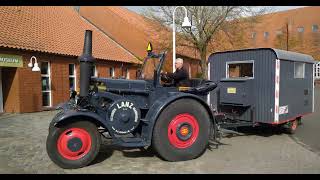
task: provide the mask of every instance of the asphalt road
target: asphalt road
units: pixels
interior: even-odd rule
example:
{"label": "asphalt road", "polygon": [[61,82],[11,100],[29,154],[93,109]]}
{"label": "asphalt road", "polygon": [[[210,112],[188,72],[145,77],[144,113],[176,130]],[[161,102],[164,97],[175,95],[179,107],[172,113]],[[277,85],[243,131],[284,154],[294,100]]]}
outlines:
{"label": "asphalt road", "polygon": [[320,135],[320,86],[319,86],[315,88],[315,112],[302,118],[302,125],[297,129],[296,134],[292,136],[292,138],[302,145],[303,145],[310,150],[317,153],[318,154],[320,154],[320,139],[319,141]]}

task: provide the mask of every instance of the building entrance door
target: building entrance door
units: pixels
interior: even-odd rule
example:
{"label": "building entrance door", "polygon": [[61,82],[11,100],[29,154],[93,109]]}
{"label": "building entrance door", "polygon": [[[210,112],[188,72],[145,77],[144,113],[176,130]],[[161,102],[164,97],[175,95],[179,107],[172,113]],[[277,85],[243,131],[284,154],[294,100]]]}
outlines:
{"label": "building entrance door", "polygon": [[3,111],[3,99],[2,84],[2,70],[0,66],[0,113],[4,112]]}

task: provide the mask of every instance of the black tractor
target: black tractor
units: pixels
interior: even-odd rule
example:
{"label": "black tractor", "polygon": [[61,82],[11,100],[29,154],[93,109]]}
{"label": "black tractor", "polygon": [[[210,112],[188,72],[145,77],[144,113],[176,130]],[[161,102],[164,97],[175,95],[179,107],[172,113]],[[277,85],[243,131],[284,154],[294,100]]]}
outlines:
{"label": "black tractor", "polygon": [[[214,114],[207,103],[207,94],[217,87],[216,83],[206,80],[194,82],[192,87],[173,87],[169,79],[161,70],[165,61],[166,52],[156,54],[150,51],[143,64],[137,80],[102,78],[95,78],[90,76],[95,60],[92,56],[92,31],[86,30],[83,55],[79,57],[80,65],[80,94],[71,93],[72,97],[70,101],[64,103],[58,107],[59,111],[50,124],[46,145],[48,155],[54,163],[63,168],[79,168],[89,165],[96,157],[99,151],[102,138],[110,138],[113,145],[125,148],[146,148],[151,147],[163,159],[169,161],[182,161],[194,159],[204,153],[208,146],[210,139],[214,139],[216,126]],[[150,74],[150,67],[154,67]]]}

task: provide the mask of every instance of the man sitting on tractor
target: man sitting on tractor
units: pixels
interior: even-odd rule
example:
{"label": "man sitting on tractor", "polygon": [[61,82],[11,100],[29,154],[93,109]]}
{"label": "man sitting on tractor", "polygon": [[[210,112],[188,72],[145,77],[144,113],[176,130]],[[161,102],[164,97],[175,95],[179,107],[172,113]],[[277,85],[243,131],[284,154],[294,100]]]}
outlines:
{"label": "man sitting on tractor", "polygon": [[177,87],[182,86],[190,86],[188,71],[183,67],[183,59],[181,58],[177,58],[175,64],[176,71],[173,73],[166,72],[161,74],[166,77],[168,77],[163,79],[168,79],[173,80],[173,85]]}

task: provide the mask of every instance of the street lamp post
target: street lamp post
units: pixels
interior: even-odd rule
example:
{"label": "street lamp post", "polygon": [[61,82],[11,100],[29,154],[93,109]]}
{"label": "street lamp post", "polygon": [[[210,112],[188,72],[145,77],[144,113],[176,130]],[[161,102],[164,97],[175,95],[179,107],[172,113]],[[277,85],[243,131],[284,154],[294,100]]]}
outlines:
{"label": "street lamp post", "polygon": [[185,15],[184,20],[182,24],[182,27],[185,28],[190,28],[191,26],[191,24],[187,16],[187,9],[183,6],[179,6],[175,7],[173,14],[173,66],[172,64],[173,68],[173,72],[175,71],[175,67],[176,55],[175,40],[175,36],[176,32],[174,31],[176,31],[175,24],[175,13],[176,9],[180,7],[184,8],[185,12]]}

